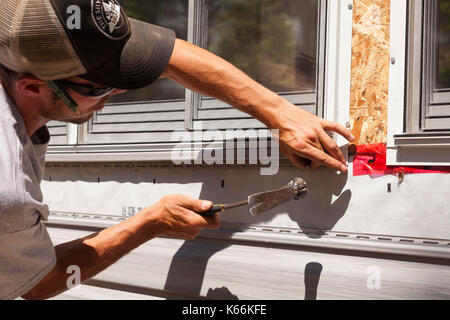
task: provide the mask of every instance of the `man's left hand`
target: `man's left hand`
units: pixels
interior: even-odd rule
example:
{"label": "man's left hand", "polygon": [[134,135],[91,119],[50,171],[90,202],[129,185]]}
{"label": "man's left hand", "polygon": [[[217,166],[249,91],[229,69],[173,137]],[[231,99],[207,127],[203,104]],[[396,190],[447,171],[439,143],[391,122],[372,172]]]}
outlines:
{"label": "man's left hand", "polygon": [[285,156],[296,166],[300,168],[305,168],[309,167],[314,170],[323,165],[342,172],[347,172],[346,161],[337,143],[331,138],[327,132],[335,132],[343,136],[349,141],[353,141],[355,138],[348,129],[338,123],[322,119],[313,114],[293,105],[284,107],[277,117],[277,129],[279,129],[280,149]]}

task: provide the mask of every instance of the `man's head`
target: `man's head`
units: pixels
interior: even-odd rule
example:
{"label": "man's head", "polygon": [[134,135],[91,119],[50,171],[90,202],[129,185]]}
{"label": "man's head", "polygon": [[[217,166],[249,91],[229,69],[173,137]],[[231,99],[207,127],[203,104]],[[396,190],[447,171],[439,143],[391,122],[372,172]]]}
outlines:
{"label": "man's head", "polygon": [[126,89],[138,89],[146,86],[157,80],[164,71],[170,59],[175,41],[175,33],[171,30],[129,18],[121,8],[117,0],[0,0],[0,63],[13,71],[31,74],[40,79],[47,80],[67,79],[75,76],[111,87]]}
{"label": "man's head", "polygon": [[17,75],[17,73],[12,71],[0,64],[0,85],[1,83],[4,87],[8,85]]}
{"label": "man's head", "polygon": [[[13,82],[6,73],[2,80],[26,101],[33,99],[42,104],[48,115],[53,115],[51,119],[78,123],[90,118],[89,114],[103,105],[107,98],[98,99],[81,94],[89,91],[90,87],[94,89],[103,88],[138,89],[146,86],[157,80],[164,71],[170,59],[175,41],[175,35],[173,31],[136,20],[128,18],[116,0],[20,0],[0,0],[0,64],[15,72]],[[88,88],[79,90],[72,84],[84,86]],[[54,110],[49,107],[52,103],[61,107]],[[79,105],[75,112],[70,113],[70,108],[74,109],[75,103]],[[69,108],[61,105],[63,100]],[[66,81],[59,84],[60,79]]]}

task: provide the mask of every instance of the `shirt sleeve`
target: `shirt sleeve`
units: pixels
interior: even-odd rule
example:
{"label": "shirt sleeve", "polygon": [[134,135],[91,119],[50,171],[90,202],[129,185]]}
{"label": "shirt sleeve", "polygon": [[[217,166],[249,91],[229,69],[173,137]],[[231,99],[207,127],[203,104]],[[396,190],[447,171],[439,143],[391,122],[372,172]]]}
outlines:
{"label": "shirt sleeve", "polygon": [[44,224],[40,222],[26,229],[12,233],[4,233],[0,234],[0,299],[14,299],[20,297],[26,293],[31,289],[52,270],[56,263],[56,256],[54,247]]}

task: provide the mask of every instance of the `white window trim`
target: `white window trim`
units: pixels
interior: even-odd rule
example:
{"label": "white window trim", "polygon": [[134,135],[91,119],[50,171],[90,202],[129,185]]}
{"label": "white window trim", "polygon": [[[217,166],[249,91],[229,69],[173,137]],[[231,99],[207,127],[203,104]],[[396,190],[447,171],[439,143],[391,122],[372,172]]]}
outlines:
{"label": "white window trim", "polygon": [[67,144],[70,145],[75,145],[77,144],[78,136],[78,132],[79,126],[75,124],[68,123],[67,126]]}
{"label": "white window trim", "polygon": [[406,73],[407,44],[408,0],[397,0],[391,2],[390,50],[391,58],[389,77],[388,114],[387,164],[391,166],[399,165],[416,166],[446,166],[450,165],[450,134],[440,133],[406,134],[404,129],[406,116],[405,111],[405,106],[407,90],[405,77]]}
{"label": "white window trim", "polygon": [[[353,0],[332,0],[327,3],[329,12],[327,24],[327,34],[326,43],[327,49],[326,56],[324,98],[324,119],[337,122],[350,127],[350,104],[351,82],[352,33],[353,19]],[[339,146],[348,146],[348,141],[343,137],[339,135],[335,135],[335,139]]]}
{"label": "white window trim", "polygon": [[[323,118],[349,126],[349,113],[351,69],[351,54],[353,7],[353,0],[327,0],[327,22],[325,71],[324,88],[324,113]],[[70,126],[69,145],[65,146],[50,146],[46,158],[46,162],[101,162],[146,161],[171,161],[171,151],[178,143],[160,145],[154,144],[86,145],[75,145],[74,141],[80,129],[75,126]],[[348,144],[347,139],[335,134],[335,139],[340,147],[345,148]],[[191,148],[193,161],[204,147],[200,145],[199,149]]]}

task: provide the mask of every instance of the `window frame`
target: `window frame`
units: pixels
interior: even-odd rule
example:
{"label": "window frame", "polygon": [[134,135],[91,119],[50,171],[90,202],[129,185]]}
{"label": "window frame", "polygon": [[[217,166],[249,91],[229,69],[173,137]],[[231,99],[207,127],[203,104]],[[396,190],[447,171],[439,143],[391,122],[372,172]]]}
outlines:
{"label": "window frame", "polygon": [[[319,0],[319,15],[318,50],[317,81],[317,95],[313,91],[278,93],[278,94],[292,103],[298,105],[307,110],[323,118],[323,95],[318,93],[323,91],[324,79],[324,67],[323,62],[325,58],[326,38],[325,36],[327,15],[327,0]],[[232,107],[219,100],[203,96],[197,93],[190,92],[191,103],[187,105],[186,129],[192,130],[194,127],[194,122],[202,120],[199,112],[211,109],[217,109],[222,110],[231,109]],[[193,28],[188,28],[193,32],[188,37],[189,41],[200,47],[207,48],[208,31],[207,0],[193,0],[196,4],[190,7],[193,11],[190,15],[197,17],[198,24]],[[312,99],[311,95],[315,96]],[[314,106],[309,106],[314,103]]]}
{"label": "window frame", "polygon": [[[319,54],[324,56],[318,63],[322,64],[323,72],[319,72],[317,101],[316,107],[318,115],[328,120],[336,121],[343,124],[349,124],[351,53],[353,0],[320,0],[322,7],[326,7],[326,11],[322,10],[321,15],[325,22],[319,33],[324,45],[319,45]],[[58,162],[143,161],[171,161],[171,153],[175,146],[179,147],[180,143],[103,143],[81,144],[88,129],[89,123],[80,126],[68,125],[70,132],[67,145],[50,145],[46,158],[47,162]],[[189,0],[188,37],[188,41],[198,45],[203,45],[202,41],[205,37],[205,29],[200,28],[197,22],[204,9],[204,0]],[[184,129],[192,130],[195,117],[198,112],[202,98],[200,94],[186,89]],[[192,160],[207,147],[211,147],[211,143],[203,143],[186,146],[191,149]],[[347,145],[347,141],[342,137],[336,135],[336,139],[339,145]],[[294,102],[299,98],[289,93],[285,98]],[[226,141],[218,143],[214,147],[225,149]],[[215,103],[223,103],[219,101],[211,100]],[[150,108],[155,103],[148,103]],[[265,129],[261,131],[269,131]]]}
{"label": "window frame", "polygon": [[[429,35],[424,41],[423,48],[423,74],[422,78],[424,90],[423,91],[422,108],[421,119],[424,132],[441,130],[450,131],[450,89],[436,89],[434,86],[434,82],[436,78],[436,72],[435,68],[437,52],[436,51],[437,47],[433,45],[436,38],[436,23],[433,23],[437,17],[438,9],[437,7],[438,1],[427,1],[425,5],[427,8],[422,8],[428,21],[424,28],[423,33]],[[440,123],[439,117],[446,117],[445,121],[446,125]]]}
{"label": "window frame", "polygon": [[429,113],[430,108],[427,108],[427,92],[422,86],[428,85],[428,93],[431,85],[429,84],[430,74],[424,67],[423,58],[430,54],[423,43],[423,31],[422,22],[425,15],[422,0],[400,0],[391,2],[391,39],[390,43],[391,53],[391,61],[389,81],[388,126],[387,157],[387,165],[430,166],[450,166],[450,130],[442,130],[430,128],[422,128]]}

